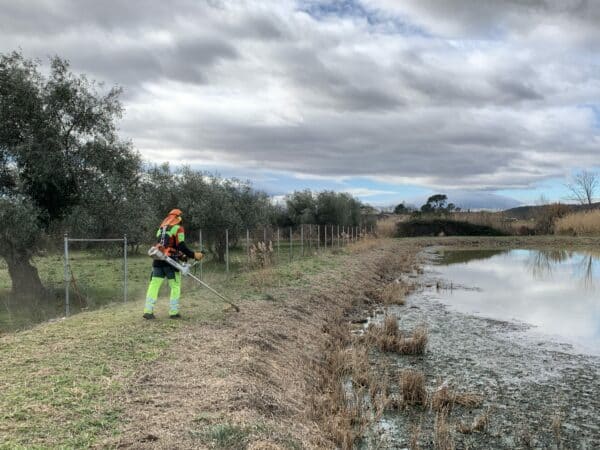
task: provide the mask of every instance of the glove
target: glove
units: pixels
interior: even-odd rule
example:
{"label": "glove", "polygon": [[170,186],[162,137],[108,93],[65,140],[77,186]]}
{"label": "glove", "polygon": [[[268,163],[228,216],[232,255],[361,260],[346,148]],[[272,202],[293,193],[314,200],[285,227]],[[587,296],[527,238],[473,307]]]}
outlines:
{"label": "glove", "polygon": [[200,261],[204,256],[202,252],[194,252],[194,259],[198,261]]}

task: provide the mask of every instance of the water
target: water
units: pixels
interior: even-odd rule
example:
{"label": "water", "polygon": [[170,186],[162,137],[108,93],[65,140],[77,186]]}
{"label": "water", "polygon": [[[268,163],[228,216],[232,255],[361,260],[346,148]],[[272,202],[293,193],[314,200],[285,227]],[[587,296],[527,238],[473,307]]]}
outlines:
{"label": "water", "polygon": [[427,269],[440,281],[435,284],[435,295],[441,302],[461,312],[504,321],[516,321],[532,326],[531,332],[544,335],[549,339],[570,344],[578,352],[600,355],[600,255],[591,253],[556,250],[548,251],[526,250],[494,251],[467,250],[463,251],[441,251],[434,265]]}

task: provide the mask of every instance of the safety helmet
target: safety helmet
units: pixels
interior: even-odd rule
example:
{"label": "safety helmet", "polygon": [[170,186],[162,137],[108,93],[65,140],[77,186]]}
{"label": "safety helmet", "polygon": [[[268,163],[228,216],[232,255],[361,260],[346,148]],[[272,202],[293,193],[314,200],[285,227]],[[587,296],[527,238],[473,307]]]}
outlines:
{"label": "safety helmet", "polygon": [[161,224],[160,227],[176,225],[182,221],[182,212],[181,210],[176,208],[170,211]]}

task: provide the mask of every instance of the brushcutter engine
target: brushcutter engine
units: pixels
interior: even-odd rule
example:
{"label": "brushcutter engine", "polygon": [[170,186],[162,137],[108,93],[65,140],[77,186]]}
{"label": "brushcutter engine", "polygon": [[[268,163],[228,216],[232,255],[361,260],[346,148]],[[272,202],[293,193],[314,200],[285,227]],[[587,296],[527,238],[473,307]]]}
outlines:
{"label": "brushcutter engine", "polygon": [[154,246],[149,249],[148,254],[153,259],[167,262],[170,265],[178,270],[184,275],[188,275],[190,271],[190,265],[183,263],[183,264],[169,257],[161,247],[162,246]]}
{"label": "brushcutter engine", "polygon": [[153,246],[148,250],[148,254],[152,259],[157,260],[165,261],[167,257],[166,253],[162,251],[161,246]]}

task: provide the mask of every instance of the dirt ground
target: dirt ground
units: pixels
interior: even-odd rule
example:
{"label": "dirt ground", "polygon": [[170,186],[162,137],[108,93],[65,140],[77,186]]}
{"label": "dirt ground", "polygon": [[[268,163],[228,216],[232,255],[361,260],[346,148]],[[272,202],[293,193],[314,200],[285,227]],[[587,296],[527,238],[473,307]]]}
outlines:
{"label": "dirt ground", "polygon": [[[314,367],[328,338],[327,325],[341,317],[345,320],[360,319],[374,309],[366,293],[394,279],[417,285],[423,277],[418,264],[423,261],[421,251],[432,244],[496,247],[512,246],[541,247],[552,244],[549,240],[475,238],[471,239],[448,239],[380,240],[364,243],[349,254],[334,256],[342,259],[343,270],[334,268],[305,278],[306,284],[294,287],[269,287],[269,300],[241,302],[242,312],[229,314],[223,323],[186,326],[159,360],[146,366],[135,375],[124,396],[113,400],[123,409],[125,420],[117,438],[108,436],[100,447],[181,449],[192,448],[233,448],[268,449],[333,448],[337,447],[313,415],[309,406],[316,382]],[[438,305],[422,303],[404,306],[398,313],[406,316],[407,323],[418,320],[428,322],[434,331],[431,349],[424,356],[415,358],[413,365],[421,365],[429,378],[440,375],[439,367],[452,367],[454,380],[471,373],[472,362],[460,360],[460,341],[469,337],[455,333],[477,333],[476,343],[492,340],[486,349],[489,353],[478,367],[479,372],[494,371],[485,365],[497,350],[492,330],[497,324],[484,324],[479,327],[455,327],[456,321],[475,319],[451,317]],[[557,397],[561,384],[552,384],[549,388],[535,389],[535,385],[517,395],[510,385],[479,386],[490,404],[499,396],[512,401],[513,406],[528,399],[543,402]],[[519,421],[532,427],[538,426],[531,408],[526,408],[522,419],[516,416],[491,429],[500,435]],[[584,366],[573,371],[592,371],[589,388],[575,395],[597,394],[598,368]],[[467,448],[488,448],[494,440],[469,438]],[[379,448],[408,448],[407,438],[402,443],[379,441]],[[525,360],[530,357],[527,348],[515,350],[510,361]],[[586,412],[592,436],[597,436],[597,415]],[[421,445],[425,448],[433,448],[434,443],[423,435]],[[515,432],[502,443],[506,448],[515,443]],[[548,355],[540,350],[536,355],[536,361],[543,361]],[[598,245],[597,241],[589,240],[576,245]],[[519,377],[519,367],[512,367],[512,376]],[[542,387],[548,378],[540,378],[535,382]],[[478,348],[468,348],[471,355],[477,355]],[[502,412],[496,409],[495,416],[502,417]],[[563,358],[566,365],[574,363]],[[547,401],[550,410],[554,403]]]}

